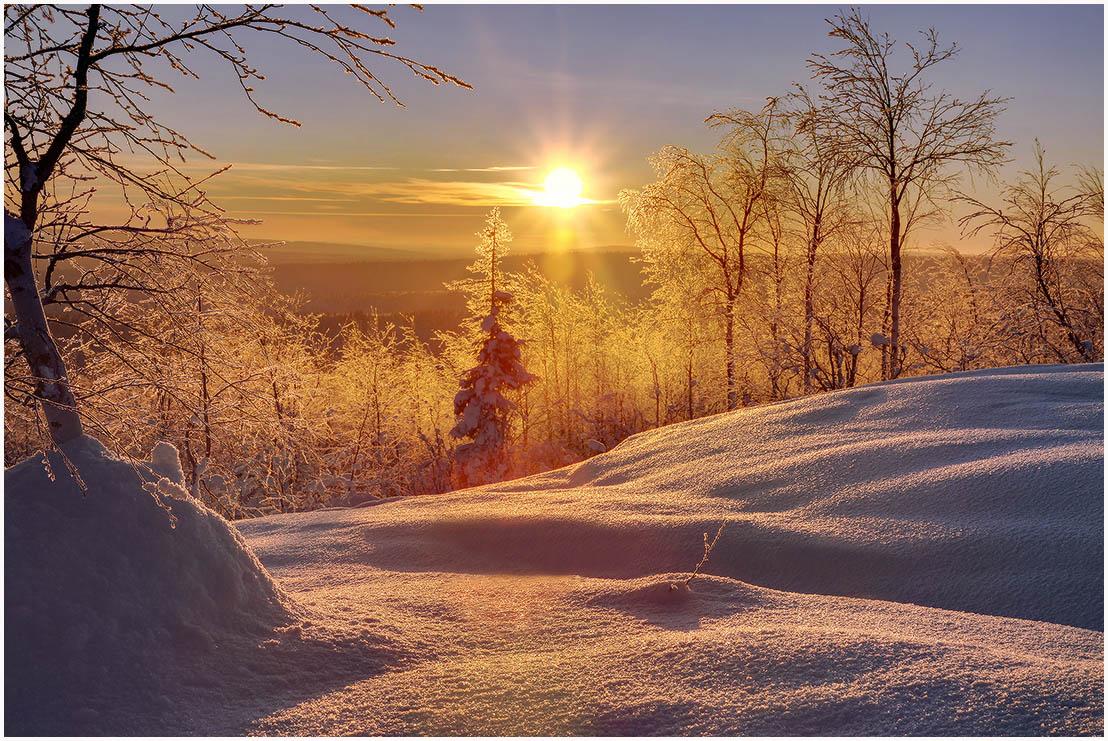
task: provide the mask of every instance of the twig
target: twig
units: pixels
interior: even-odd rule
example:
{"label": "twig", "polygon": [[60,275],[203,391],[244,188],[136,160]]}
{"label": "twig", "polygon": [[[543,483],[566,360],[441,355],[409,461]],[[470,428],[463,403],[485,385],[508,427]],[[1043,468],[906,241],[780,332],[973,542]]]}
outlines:
{"label": "twig", "polygon": [[[687,578],[682,582],[683,586],[687,588],[690,584],[699,574],[701,569],[708,563],[710,555],[720,538],[727,522],[723,522],[719,527],[714,537],[709,541],[707,532],[703,533],[703,554],[701,559]],[[675,589],[675,585],[670,585]]]}

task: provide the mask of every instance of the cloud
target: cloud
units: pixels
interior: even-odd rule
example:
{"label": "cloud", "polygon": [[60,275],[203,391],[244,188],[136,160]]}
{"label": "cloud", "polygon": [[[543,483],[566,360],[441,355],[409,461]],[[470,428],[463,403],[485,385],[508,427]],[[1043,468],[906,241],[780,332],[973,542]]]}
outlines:
{"label": "cloud", "polygon": [[[391,204],[399,206],[445,206],[459,208],[522,207],[538,204],[543,191],[542,186],[519,177],[518,173],[525,173],[537,168],[520,165],[498,165],[476,168],[415,168],[408,170],[410,177],[375,175],[358,171],[358,167],[345,168],[340,166],[308,165],[299,166],[267,165],[259,167],[256,162],[254,167],[233,169],[213,182],[212,195],[217,202],[222,198],[246,204],[253,200],[260,206],[264,201],[318,203],[320,213],[329,211],[328,204],[350,204],[351,215],[377,215]],[[594,205],[608,202],[582,198],[579,205]]]}
{"label": "cloud", "polygon": [[352,198],[317,197],[303,196],[270,196],[266,195],[230,194],[224,195],[222,194],[217,196],[218,200],[241,200],[264,201],[293,201],[347,203],[356,201]]}
{"label": "cloud", "polygon": [[181,170],[216,170],[222,167],[230,166],[232,171],[256,171],[263,172],[286,171],[358,172],[373,171],[394,171],[401,170],[431,172],[462,172],[485,173],[511,172],[535,170],[536,166],[522,165],[496,165],[484,167],[463,167],[411,168],[394,166],[305,163],[271,163],[240,161],[227,162],[194,160],[176,166]]}
{"label": "cloud", "polygon": [[528,205],[533,203],[536,187],[528,183],[514,182],[488,182],[453,180],[442,181],[423,178],[409,178],[402,181],[350,184],[351,188],[357,195],[376,198],[382,201],[400,204],[423,204],[469,206],[507,206]]}
{"label": "cloud", "polygon": [[412,212],[364,211],[301,211],[279,210],[264,210],[245,208],[233,209],[234,214],[253,215],[306,216],[318,217],[369,218],[395,217],[400,218],[416,217],[420,218],[439,217],[465,217],[464,213],[448,212],[428,212],[424,211]]}
{"label": "cloud", "polygon": [[533,166],[524,166],[494,166],[475,168],[432,168],[427,171],[431,172],[498,172],[527,171],[537,169]]}
{"label": "cloud", "polygon": [[[372,204],[391,204],[411,206],[444,206],[478,208],[498,206],[511,207],[541,205],[543,190],[536,184],[513,180],[494,182],[471,180],[440,180],[416,177],[390,181],[328,180],[243,176],[237,179],[235,194],[226,196],[214,193],[215,201],[224,198],[245,201],[289,201],[318,202],[325,205],[331,203],[360,203],[372,209]],[[605,205],[616,201],[581,198],[578,205]],[[250,195],[249,191],[256,187],[281,195]],[[375,212],[350,215],[379,215]]]}
{"label": "cloud", "polygon": [[269,163],[247,162],[229,162],[222,165],[231,165],[232,170],[261,171],[301,170],[316,171],[394,171],[402,168],[391,166],[311,164],[299,163]]}

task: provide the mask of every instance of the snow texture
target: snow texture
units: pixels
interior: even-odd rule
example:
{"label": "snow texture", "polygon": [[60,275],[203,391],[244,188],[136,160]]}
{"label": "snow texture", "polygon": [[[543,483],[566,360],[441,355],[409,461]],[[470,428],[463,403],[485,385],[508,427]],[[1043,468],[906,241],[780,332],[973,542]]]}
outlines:
{"label": "snow texture", "polygon": [[[84,436],[61,447],[87,490],[83,495],[61,454],[50,455],[49,472],[40,456],[5,471],[5,733],[20,735],[151,734],[234,731],[258,715],[304,696],[285,673],[295,666],[309,681],[316,672],[333,679],[337,666],[358,664],[358,677],[368,672],[364,637],[330,633],[321,642],[303,629],[307,619],[278,588],[233,527],[180,488],[180,464],[171,445],[157,446],[151,465],[114,460],[96,440]],[[337,649],[350,655],[334,659]]]}
{"label": "snow texture", "polygon": [[[50,484],[37,461],[7,471],[7,729],[9,733],[537,734],[982,735],[1101,734],[1103,730],[1103,371],[1100,365],[1006,369],[905,380],[720,415],[644,433],[578,465],[543,475],[449,495],[393,500],[376,506],[267,517],[237,527],[284,590],[276,589],[230,529],[188,498],[166,498],[179,523],[171,531],[157,502],[91,441],[74,458],[91,489],[83,500],[57,463],[59,484]],[[702,556],[703,536],[728,523],[702,574],[687,588],[672,589]],[[231,589],[218,574],[249,575],[251,586]],[[209,641],[176,627],[193,624]]]}
{"label": "snow texture", "polygon": [[31,234],[23,222],[5,211],[4,218],[4,238],[6,243],[11,244],[21,244],[29,240]]}

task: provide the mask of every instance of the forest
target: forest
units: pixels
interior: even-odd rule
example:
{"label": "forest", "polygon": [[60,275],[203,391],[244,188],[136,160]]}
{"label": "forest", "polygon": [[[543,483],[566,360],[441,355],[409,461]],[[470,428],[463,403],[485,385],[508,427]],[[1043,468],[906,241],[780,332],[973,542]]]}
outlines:
{"label": "forest", "polygon": [[[264,245],[240,237],[238,224],[204,194],[206,182],[178,164],[207,153],[147,112],[145,92],[168,85],[169,74],[191,74],[192,52],[220,56],[264,119],[295,123],[254,101],[253,84],[262,74],[218,33],[271,32],[322,56],[387,103],[396,97],[369,69],[369,60],[402,66],[426,83],[467,86],[463,79],[378,44],[371,33],[320,8],[314,18],[276,17],[274,9],[200,9],[188,32],[163,26],[143,8],[8,6],[6,20],[5,353],[5,461],[8,466],[86,431],[117,453],[142,460],[160,440],[178,448],[188,489],[228,519],[357,504],[385,497],[434,494],[557,468],[610,449],[637,432],[715,414],[890,379],[1025,364],[1083,363],[1103,360],[1103,185],[1099,163],[1055,163],[1047,142],[1034,142],[1033,166],[1005,183],[997,180],[1015,145],[994,133],[1008,101],[987,91],[963,100],[933,85],[933,69],[956,63],[958,49],[928,30],[910,47],[880,32],[857,10],[843,11],[830,24],[837,51],[808,58],[809,77],[757,108],[702,112],[718,146],[695,152],[676,142],[648,154],[655,180],[618,193],[645,298],[624,295],[596,280],[575,288],[546,276],[536,263],[505,269],[512,247],[512,209],[492,208],[474,228],[474,256],[466,277],[446,286],[465,300],[467,316],[457,327],[422,337],[410,321],[378,315],[332,330],[297,297],[276,290]],[[955,220],[966,240],[989,249],[974,253],[920,243],[921,227]],[[997,195],[979,196],[972,183],[994,181]],[[104,198],[111,198],[123,217],[104,217]],[[155,163],[143,170],[128,155],[136,151]],[[389,22],[387,12],[365,10],[368,20]]]}

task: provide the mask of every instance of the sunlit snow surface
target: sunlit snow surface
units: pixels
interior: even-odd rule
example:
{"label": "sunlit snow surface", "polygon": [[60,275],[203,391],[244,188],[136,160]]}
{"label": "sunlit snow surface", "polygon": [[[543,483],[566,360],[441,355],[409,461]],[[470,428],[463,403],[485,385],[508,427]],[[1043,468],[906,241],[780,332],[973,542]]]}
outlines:
{"label": "sunlit snow surface", "polygon": [[[91,479],[88,499],[47,496],[72,484],[49,485],[39,462],[6,473],[6,729],[8,733],[557,734],[1099,734],[1103,727],[1103,425],[1102,366],[1009,369],[908,380],[731,413],[644,433],[580,465],[520,481],[444,496],[390,501],[369,507],[262,518],[237,527],[281,588],[270,588],[247,554],[227,553],[228,567],[189,566],[188,549],[232,541],[191,502],[167,498],[182,514],[172,535],[131,548],[133,530],[152,527],[154,510],[130,523],[121,504],[108,517],[92,513],[119,488]],[[702,533],[728,523],[703,577],[687,592],[668,588],[700,557]],[[215,568],[259,589],[235,589],[223,620],[196,595],[229,593],[204,576]],[[99,602],[73,585],[93,582],[131,598]],[[47,621],[60,633],[57,642],[44,639]]]}

